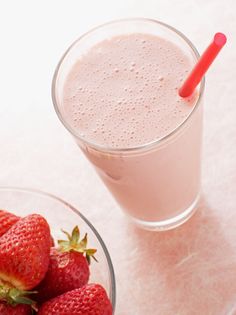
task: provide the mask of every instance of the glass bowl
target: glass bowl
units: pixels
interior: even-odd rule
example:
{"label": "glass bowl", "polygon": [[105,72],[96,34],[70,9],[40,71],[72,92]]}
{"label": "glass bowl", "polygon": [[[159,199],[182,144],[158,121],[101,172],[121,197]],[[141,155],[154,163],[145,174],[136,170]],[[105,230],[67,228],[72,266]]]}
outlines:
{"label": "glass bowl", "polygon": [[3,209],[13,213],[19,216],[25,216],[29,214],[36,213],[45,217],[49,224],[51,229],[51,233],[55,241],[59,239],[65,239],[65,236],[60,229],[71,232],[74,226],[78,225],[83,236],[87,231],[88,235],[88,246],[91,248],[96,248],[97,250],[96,256],[98,263],[92,260],[90,269],[91,271],[90,282],[100,283],[106,290],[113,306],[113,315],[115,314],[116,288],[114,271],[111,259],[108,251],[101,237],[92,224],[74,207],[63,200],[48,193],[30,189],[26,189],[7,187],[0,187],[0,209]]}

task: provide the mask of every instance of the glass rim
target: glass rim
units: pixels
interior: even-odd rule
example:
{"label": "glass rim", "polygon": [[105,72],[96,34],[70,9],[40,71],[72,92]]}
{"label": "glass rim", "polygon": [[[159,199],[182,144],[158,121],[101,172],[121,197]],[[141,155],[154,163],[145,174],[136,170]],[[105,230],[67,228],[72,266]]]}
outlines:
{"label": "glass rim", "polygon": [[113,314],[115,314],[116,298],[116,287],[115,274],[113,264],[110,255],[106,246],[102,238],[96,229],[93,225],[82,213],[69,203],[61,198],[50,193],[42,191],[38,189],[28,188],[22,187],[24,188],[12,186],[0,186],[0,192],[6,191],[11,192],[18,192],[28,194],[33,194],[55,200],[68,208],[80,217],[89,227],[92,230],[101,246],[106,258],[107,263],[110,274],[110,289],[109,296],[112,304],[113,310]]}
{"label": "glass rim", "polygon": [[63,116],[57,104],[56,93],[57,79],[61,68],[65,59],[70,52],[78,42],[95,31],[114,24],[125,22],[147,22],[156,24],[168,29],[177,35],[185,41],[194,54],[197,60],[199,59],[200,55],[198,51],[192,42],[181,32],[172,26],[158,20],[146,18],[137,17],[135,18],[128,18],[112,20],[112,21],[101,24],[95,27],[84,33],[80,36],[70,45],[62,56],[58,63],[53,76],[51,90],[51,94],[54,108],[59,119],[66,129],[81,143],[85,145],[98,151],[107,152],[115,154],[124,153],[133,153],[139,151],[145,151],[154,147],[158,145],[162,144],[168,140],[184,127],[185,125],[197,110],[202,99],[204,91],[205,85],[205,76],[201,79],[198,98],[192,110],[188,116],[175,128],[169,133],[159,138],[143,144],[135,146],[129,147],[124,147],[116,148],[98,144],[94,142],[89,141],[83,138],[79,133],[74,130],[70,124]]}

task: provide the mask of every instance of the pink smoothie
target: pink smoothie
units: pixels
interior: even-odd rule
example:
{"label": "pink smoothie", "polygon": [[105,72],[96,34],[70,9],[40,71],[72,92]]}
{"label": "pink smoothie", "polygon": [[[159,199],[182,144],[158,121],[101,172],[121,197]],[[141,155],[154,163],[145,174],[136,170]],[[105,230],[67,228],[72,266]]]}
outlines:
{"label": "pink smoothie", "polygon": [[[167,220],[180,214],[185,210],[189,208],[198,195],[200,183],[200,175],[201,115],[200,109],[188,119],[187,123],[172,136],[147,150],[127,152],[121,150],[142,146],[160,139],[168,135],[185,121],[192,111],[198,98],[198,93],[187,99],[179,97],[178,88],[193,66],[193,62],[174,43],[153,35],[133,33],[128,35],[118,36],[102,41],[91,48],[74,65],[69,73],[64,86],[63,104],[67,119],[72,127],[81,138],[105,149],[97,151],[92,145],[83,147],[85,153],[96,168],[99,174],[124,210],[131,216],[139,220],[149,222]],[[119,149],[123,152],[114,153],[114,149]]]}

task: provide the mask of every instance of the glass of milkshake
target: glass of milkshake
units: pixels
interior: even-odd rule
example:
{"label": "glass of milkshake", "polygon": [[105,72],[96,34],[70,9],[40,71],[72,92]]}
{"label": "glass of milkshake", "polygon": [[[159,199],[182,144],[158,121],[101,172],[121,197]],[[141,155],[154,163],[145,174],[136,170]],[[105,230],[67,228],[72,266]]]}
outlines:
{"label": "glass of milkshake", "polygon": [[181,98],[177,92],[199,57],[197,50],[185,36],[175,29],[158,21],[139,18],[115,21],[95,28],[78,39],[67,51],[62,58],[55,72],[52,88],[53,103],[59,118],[72,135],[122,209],[137,225],[150,230],[165,230],[173,228],[183,223],[194,213],[200,196],[201,180],[202,111],[202,102],[204,86],[204,78],[197,90],[189,98]]}

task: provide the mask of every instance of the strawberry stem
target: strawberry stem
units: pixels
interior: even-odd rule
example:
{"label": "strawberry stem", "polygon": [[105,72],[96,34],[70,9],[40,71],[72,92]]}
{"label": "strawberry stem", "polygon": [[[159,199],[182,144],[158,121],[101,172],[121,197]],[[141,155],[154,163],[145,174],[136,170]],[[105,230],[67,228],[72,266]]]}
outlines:
{"label": "strawberry stem", "polygon": [[36,302],[28,297],[28,295],[36,294],[38,292],[36,291],[22,291],[15,288],[9,287],[6,285],[1,285],[0,288],[0,301],[3,301],[10,305],[15,306],[19,304],[24,304],[29,305],[33,308],[32,309],[37,311]]}
{"label": "strawberry stem", "polygon": [[66,252],[75,251],[85,255],[86,259],[90,265],[91,256],[96,262],[97,260],[94,255],[97,251],[96,249],[87,249],[88,238],[86,233],[82,240],[80,240],[80,231],[78,226],[76,226],[73,230],[71,234],[63,230],[62,231],[67,237],[68,240],[59,240],[58,243],[59,247],[62,252]]}

